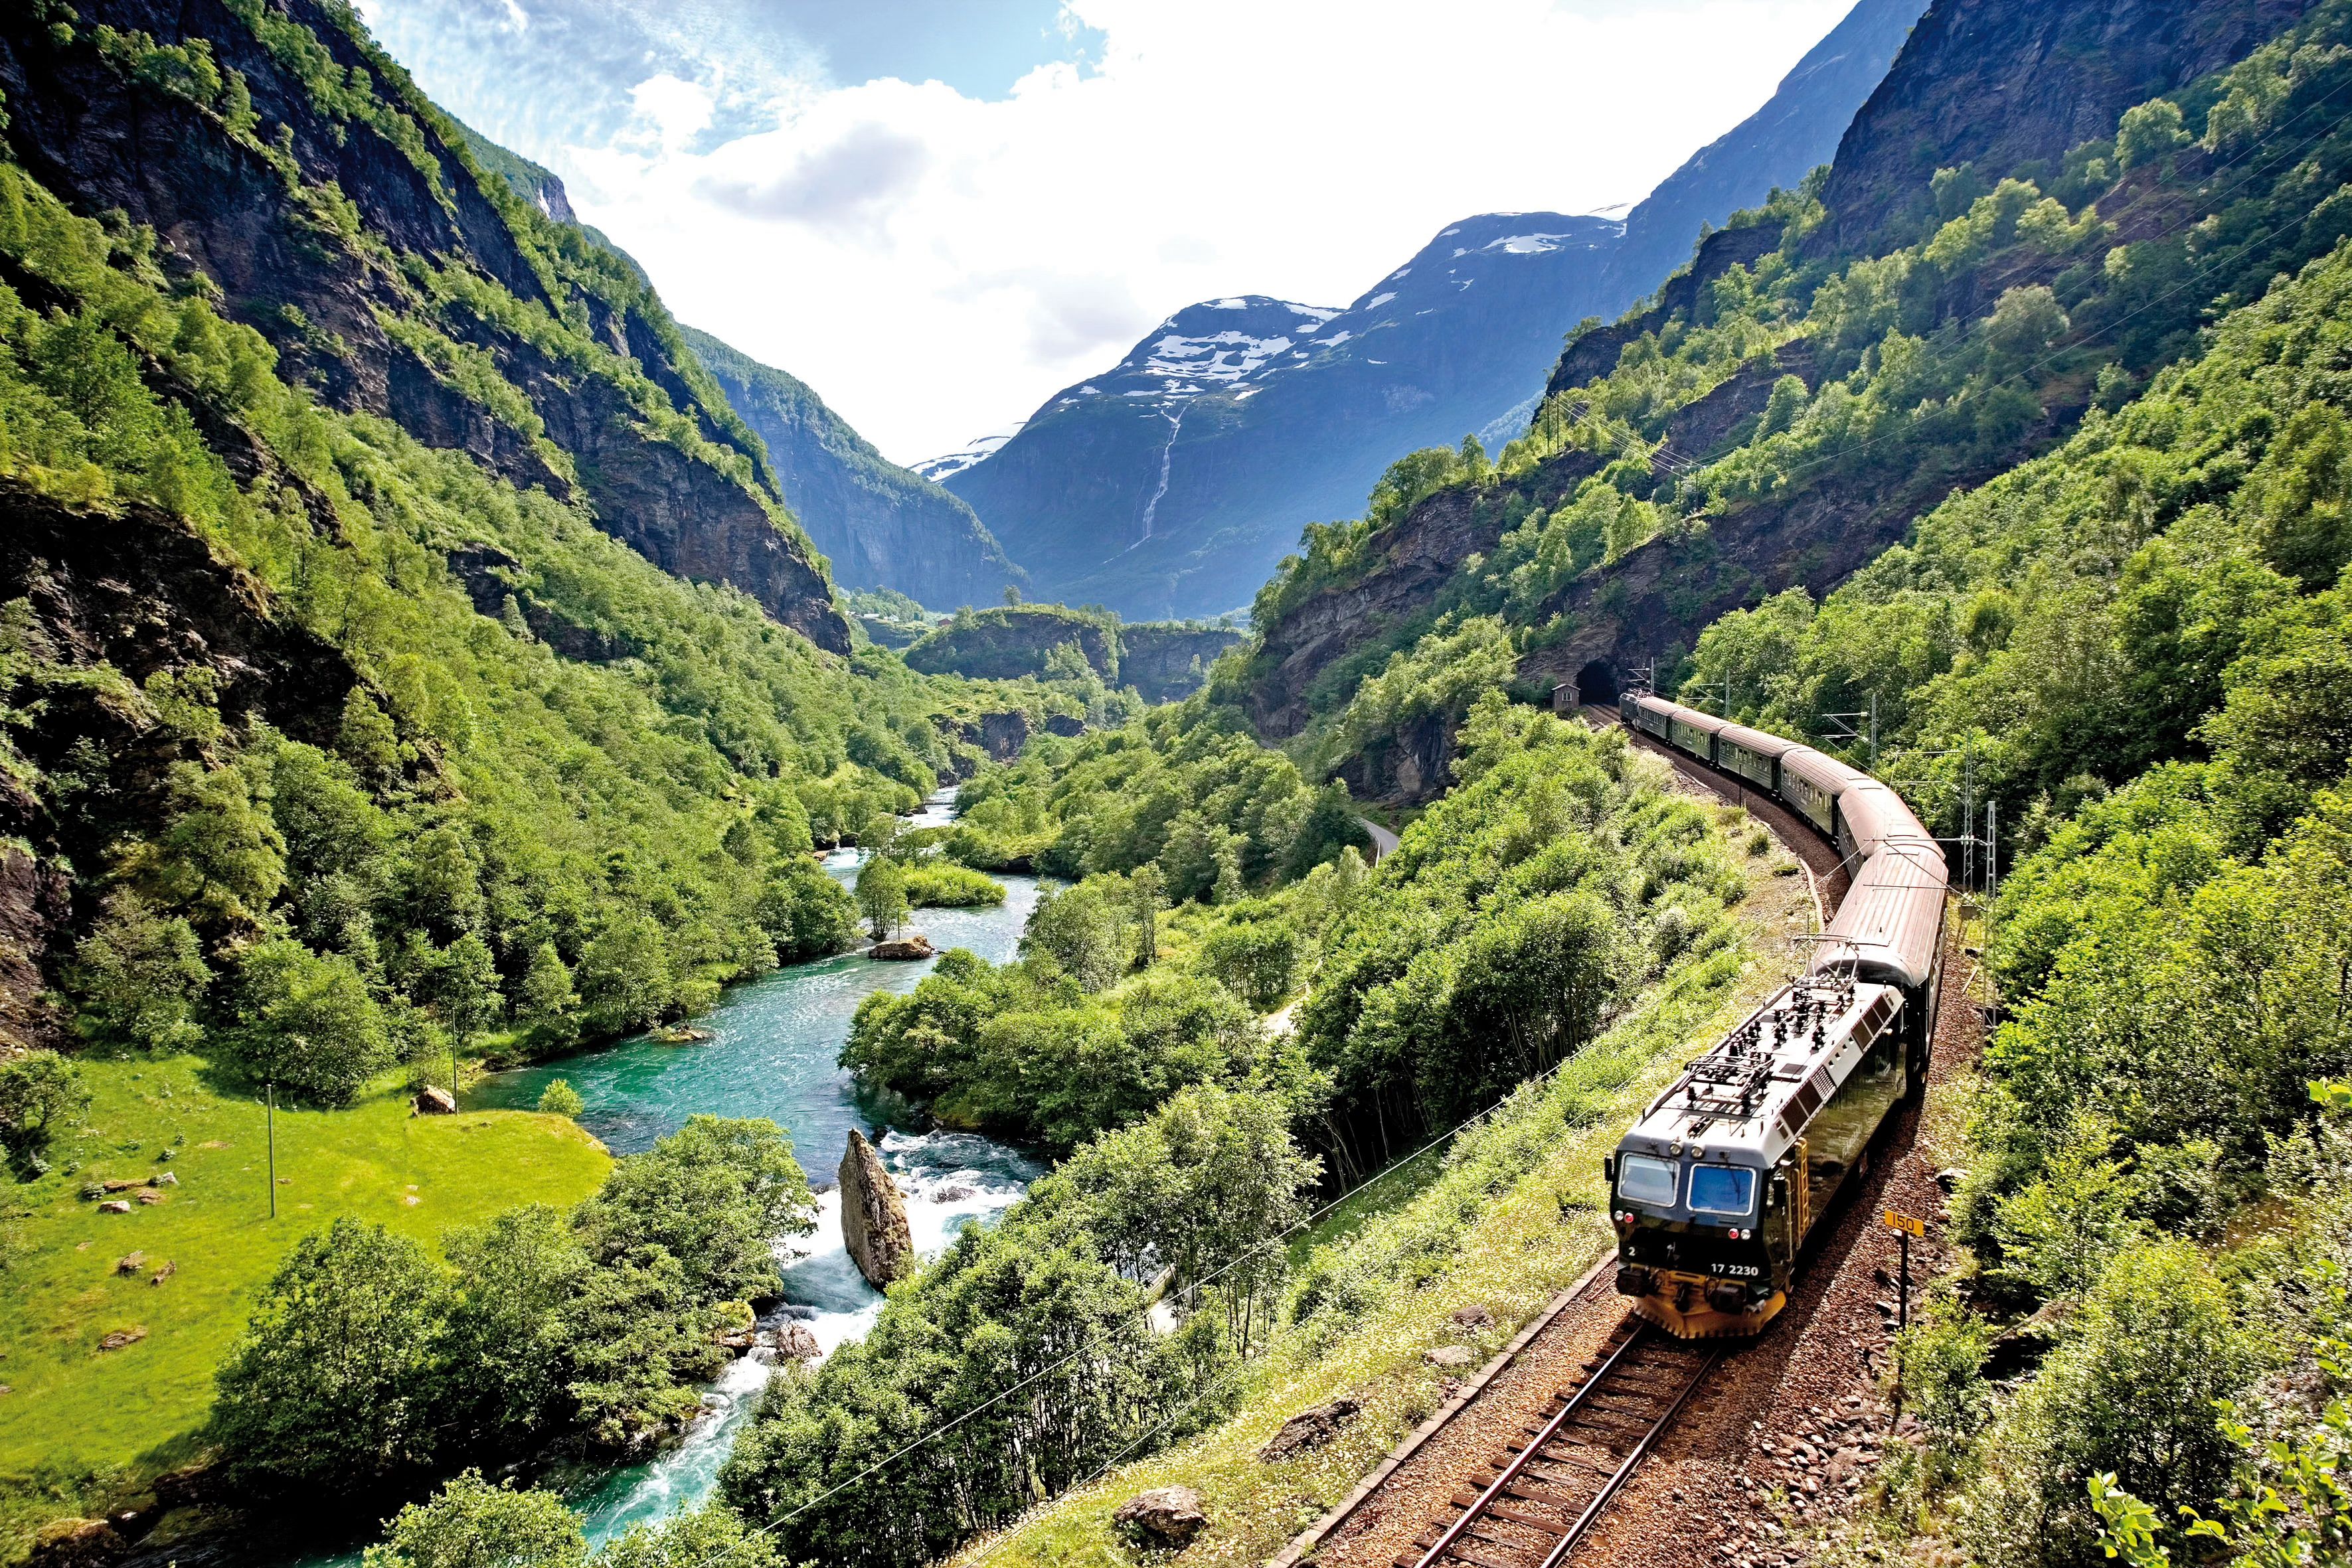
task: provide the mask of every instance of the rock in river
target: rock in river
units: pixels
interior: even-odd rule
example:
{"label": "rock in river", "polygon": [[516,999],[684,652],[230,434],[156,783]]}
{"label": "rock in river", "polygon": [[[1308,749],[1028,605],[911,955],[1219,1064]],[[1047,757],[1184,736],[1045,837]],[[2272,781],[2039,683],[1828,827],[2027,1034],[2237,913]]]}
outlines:
{"label": "rock in river", "polygon": [[910,961],[929,958],[936,956],[936,950],[925,936],[919,933],[910,933],[905,938],[877,942],[868,950],[867,956],[873,959],[887,961]]}
{"label": "rock in river", "polygon": [[839,1169],[842,1228],[845,1250],[866,1278],[877,1288],[884,1288],[911,1267],[913,1250],[911,1233],[903,1199],[874,1148],[856,1128],[852,1128]]}

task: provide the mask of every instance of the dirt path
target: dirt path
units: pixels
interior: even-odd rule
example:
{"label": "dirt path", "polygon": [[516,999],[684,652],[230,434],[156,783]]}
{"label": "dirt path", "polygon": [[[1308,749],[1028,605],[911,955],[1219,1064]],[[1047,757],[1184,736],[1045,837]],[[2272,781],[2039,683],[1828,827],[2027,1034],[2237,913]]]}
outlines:
{"label": "dirt path", "polygon": [[[1672,1568],[1719,1563],[1758,1568],[1795,1560],[1791,1532],[1843,1509],[1894,1438],[1875,1387],[1886,1365],[1893,1322],[1897,1238],[1878,1220],[1886,1207],[1938,1221],[1944,1202],[1930,1154],[1918,1145],[1921,1112],[1905,1111],[1881,1137],[1867,1177],[1811,1249],[1788,1308],[1770,1331],[1725,1361],[1573,1556],[1578,1568]],[[1313,1552],[1317,1568],[1381,1568],[1419,1555],[1412,1542],[1457,1492],[1485,1484],[1491,1462],[1626,1315],[1604,1267],[1455,1417],[1416,1448]],[[1831,912],[1845,893],[1845,876],[1833,852],[1786,810],[1729,778],[1636,735],[1635,741],[1670,759],[1686,780],[1755,814],[1812,873],[1817,898]],[[1981,1015],[1963,991],[1976,967],[1956,946],[1947,951],[1942,1004],[1929,1075],[1929,1098],[1973,1060],[1982,1041]],[[1946,1262],[1933,1238],[1913,1246],[1914,1287]]]}

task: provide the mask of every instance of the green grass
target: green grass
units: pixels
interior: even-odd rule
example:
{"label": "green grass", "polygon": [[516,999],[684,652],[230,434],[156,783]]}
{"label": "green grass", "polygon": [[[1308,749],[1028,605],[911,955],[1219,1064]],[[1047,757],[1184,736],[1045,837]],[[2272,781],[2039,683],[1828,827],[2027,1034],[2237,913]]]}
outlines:
{"label": "green grass", "polygon": [[[94,1096],[83,1127],[60,1135],[51,1152],[58,1171],[31,1185],[0,1187],[16,1247],[0,1284],[0,1492],[47,1491],[93,1474],[158,1469],[189,1457],[211,1401],[213,1369],[242,1329],[259,1289],[297,1239],[341,1215],[380,1223],[429,1243],[445,1229],[530,1201],[572,1204],[599,1185],[611,1161],[600,1145],[565,1119],[513,1111],[412,1118],[404,1097],[392,1093],[339,1113],[279,1109],[276,1124],[278,1216],[270,1219],[264,1107],[206,1088],[198,1058],[86,1061],[83,1079]],[[89,1182],[163,1173],[178,1176],[160,1204],[110,1216],[79,1195]],[[144,1339],[109,1353],[97,1348],[109,1333],[144,1329]],[[118,1274],[117,1262],[135,1250],[146,1260],[135,1275]],[[149,1281],[168,1261],[175,1270],[158,1285]]]}
{"label": "green grass", "polygon": [[[1626,1123],[1672,1078],[1696,1045],[1730,1025],[1802,960],[1792,938],[1814,927],[1804,889],[1749,862],[1748,899],[1734,912],[1744,939],[1732,952],[1694,965],[1663,986],[1547,1084],[1455,1145],[1444,1161],[1415,1160],[1324,1221],[1328,1239],[1364,1259],[1371,1291],[1363,1313],[1286,1326],[1266,1354],[1241,1373],[1241,1407],[1229,1418],[1165,1452],[1119,1466],[950,1559],[957,1568],[1123,1568],[1148,1561],[1117,1538],[1109,1517],[1119,1502],[1147,1488],[1184,1483],[1201,1492],[1211,1523],[1182,1556],[1187,1568],[1247,1568],[1263,1562],[1344,1494],[1443,1399],[1439,1374],[1421,1358],[1434,1344],[1465,1343],[1482,1364],[1559,1291],[1612,1247],[1599,1166]],[[1255,1452],[1290,1415],[1345,1392],[1363,1401],[1364,1412],[1325,1448],[1277,1465],[1260,1462]],[[1466,1334],[1448,1314],[1474,1303],[1492,1312],[1494,1327]],[[1745,813],[1723,811],[1727,827],[1744,824]]]}

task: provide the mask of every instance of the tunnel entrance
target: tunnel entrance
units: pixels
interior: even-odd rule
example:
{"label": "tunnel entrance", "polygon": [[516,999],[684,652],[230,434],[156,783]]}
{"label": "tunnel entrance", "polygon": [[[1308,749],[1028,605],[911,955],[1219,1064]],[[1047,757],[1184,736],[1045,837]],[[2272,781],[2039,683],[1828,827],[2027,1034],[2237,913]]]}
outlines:
{"label": "tunnel entrance", "polygon": [[1619,687],[1613,667],[1608,661],[1596,659],[1584,665],[1577,674],[1575,682],[1578,702],[1586,705],[1614,706],[1620,697]]}

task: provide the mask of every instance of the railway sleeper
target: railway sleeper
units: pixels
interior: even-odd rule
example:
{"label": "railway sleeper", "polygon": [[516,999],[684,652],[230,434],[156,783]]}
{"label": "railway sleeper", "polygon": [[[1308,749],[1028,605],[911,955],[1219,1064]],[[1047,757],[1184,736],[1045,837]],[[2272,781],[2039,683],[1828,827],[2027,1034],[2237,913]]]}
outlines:
{"label": "railway sleeper", "polygon": [[1574,1516],[1568,1521],[1557,1520],[1499,1500],[1489,1504],[1486,1511],[1490,1516],[1509,1521],[1523,1527],[1558,1537],[1566,1535]]}

